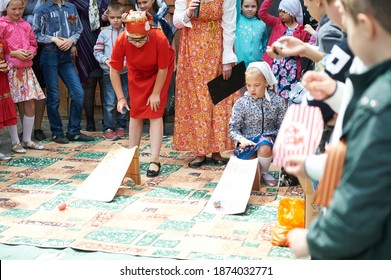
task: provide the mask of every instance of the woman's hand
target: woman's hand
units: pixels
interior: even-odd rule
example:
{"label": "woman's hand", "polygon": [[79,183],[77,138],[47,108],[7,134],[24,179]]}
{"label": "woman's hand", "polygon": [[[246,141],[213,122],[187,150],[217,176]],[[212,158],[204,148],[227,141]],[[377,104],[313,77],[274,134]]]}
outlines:
{"label": "woman's hand", "polygon": [[230,77],[232,73],[232,68],[235,63],[226,63],[228,64],[223,64],[223,69],[222,73],[223,77],[224,80],[228,80]]}
{"label": "woman's hand", "polygon": [[152,93],[148,99],[147,103],[147,107],[148,105],[150,106],[152,111],[157,112],[157,111],[160,106],[160,96],[161,95]]}
{"label": "woman's hand", "polygon": [[185,12],[186,12],[186,16],[189,18],[193,17],[195,9],[200,5],[201,0],[191,0],[191,1],[189,5],[189,6]]}

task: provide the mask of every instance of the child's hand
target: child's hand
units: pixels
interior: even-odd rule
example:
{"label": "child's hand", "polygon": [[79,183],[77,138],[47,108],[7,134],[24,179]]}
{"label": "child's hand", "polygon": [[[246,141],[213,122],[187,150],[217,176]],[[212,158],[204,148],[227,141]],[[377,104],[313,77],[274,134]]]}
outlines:
{"label": "child's hand", "polygon": [[302,81],[303,86],[308,90],[312,97],[316,100],[323,100],[333,95],[335,91],[338,83],[326,74],[322,72],[311,71],[307,71],[303,76]]}
{"label": "child's hand", "polygon": [[125,109],[129,111],[130,110],[129,106],[125,97],[123,97],[119,99],[117,103],[117,111],[121,113],[121,114],[125,114],[124,108]]}
{"label": "child's hand", "polygon": [[285,158],[283,166],[287,173],[294,175],[297,177],[306,177],[307,175],[305,171],[305,161],[306,157],[305,156],[297,155],[291,155],[293,156],[288,156]]}
{"label": "child's hand", "polygon": [[8,73],[10,69],[10,68],[7,62],[3,60],[1,61],[0,62],[0,72],[4,73]]}
{"label": "child's hand", "polygon": [[148,106],[149,105],[153,111],[157,112],[158,109],[160,105],[160,95],[156,94],[151,94],[150,97],[149,97],[146,105]]}
{"label": "child's hand", "polygon": [[296,38],[291,36],[283,36],[275,42],[270,46],[268,46],[266,51],[270,57],[275,58],[280,58],[284,57],[297,56],[303,53],[305,49],[305,43],[299,39]]}
{"label": "child's hand", "polygon": [[22,49],[18,49],[18,50],[11,51],[11,57],[14,57],[20,60],[25,60],[32,59],[33,57],[33,55],[31,51],[26,50]]}
{"label": "child's hand", "polygon": [[240,142],[239,146],[243,148],[245,148],[247,146],[254,146],[257,144],[255,143],[254,142],[243,137],[240,139],[239,140],[239,144]]}
{"label": "child's hand", "polygon": [[313,35],[317,32],[316,31],[310,24],[306,24],[304,30],[305,28],[305,31],[311,35]]}
{"label": "child's hand", "polygon": [[55,37],[54,36],[53,41],[61,51],[68,51],[73,45],[73,40],[70,38]]}
{"label": "child's hand", "polygon": [[297,258],[303,257],[309,255],[309,250],[307,240],[308,229],[297,228],[288,232],[287,237],[288,242],[289,246],[290,247]]}

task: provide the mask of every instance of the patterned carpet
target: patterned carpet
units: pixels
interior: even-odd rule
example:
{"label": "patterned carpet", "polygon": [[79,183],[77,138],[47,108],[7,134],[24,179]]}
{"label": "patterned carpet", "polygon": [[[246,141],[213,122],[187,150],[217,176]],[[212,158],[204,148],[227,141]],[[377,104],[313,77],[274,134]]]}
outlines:
{"label": "patterned carpet", "polygon": [[[204,207],[211,196],[225,168],[213,164],[211,160],[202,168],[194,169],[186,167],[193,155],[172,150],[172,138],[164,139],[161,161],[162,163],[161,176],[151,179],[145,176],[148,165],[147,161],[149,156],[148,135],[143,137],[140,149],[141,173],[142,184],[136,186],[131,179],[126,179],[112,202],[108,203],[73,198],[72,194],[105,156],[113,142],[105,141],[96,133],[95,141],[91,143],[81,143],[75,142],[65,145],[60,145],[53,142],[45,142],[45,150],[39,151],[29,150],[26,154],[16,156],[8,162],[0,162],[0,243],[51,248],[69,248],[82,250],[126,254],[136,256],[181,259],[289,259],[294,258],[290,248],[272,246],[270,240],[277,214],[278,201],[283,197],[301,197],[303,193],[301,187],[288,187],[270,188],[263,186],[259,192],[252,192],[246,212],[239,215],[217,215],[203,212]],[[58,205],[65,201],[68,207],[63,211],[59,211]],[[126,147],[127,140],[117,141]]]}

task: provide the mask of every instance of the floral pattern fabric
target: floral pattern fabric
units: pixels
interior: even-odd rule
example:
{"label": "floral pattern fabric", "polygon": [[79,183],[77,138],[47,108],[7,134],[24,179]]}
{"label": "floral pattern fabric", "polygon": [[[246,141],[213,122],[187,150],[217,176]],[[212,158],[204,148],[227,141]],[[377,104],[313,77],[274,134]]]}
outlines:
{"label": "floral pattern fabric", "polygon": [[229,129],[228,125],[233,104],[240,95],[238,91],[217,104],[213,105],[207,86],[208,82],[222,73],[223,33],[222,27],[223,5],[224,0],[216,0],[202,4],[202,11],[197,19],[192,18],[192,28],[183,28],[180,40],[180,46],[177,67],[175,105],[174,149],[180,151],[190,151],[199,155],[205,155],[215,152],[220,152],[234,149],[234,144],[228,133]]}
{"label": "floral pattern fabric", "polygon": [[[289,93],[294,87],[298,81],[297,76],[297,65],[295,57],[286,57],[279,59],[274,59],[272,67],[272,71],[276,78],[278,82],[276,89],[277,93],[285,99],[288,99]],[[284,36],[293,36],[295,28],[292,29],[288,28]]]}
{"label": "floral pattern fabric", "polygon": [[8,74],[9,83],[10,85],[12,98],[14,103],[17,103],[33,99],[40,100],[46,98],[33,71],[31,67],[27,68],[13,68]]}

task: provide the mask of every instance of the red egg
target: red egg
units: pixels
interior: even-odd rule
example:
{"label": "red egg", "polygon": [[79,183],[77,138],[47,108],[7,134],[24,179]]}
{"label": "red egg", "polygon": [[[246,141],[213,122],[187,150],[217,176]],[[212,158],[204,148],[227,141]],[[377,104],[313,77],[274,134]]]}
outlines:
{"label": "red egg", "polygon": [[66,209],[66,203],[61,203],[58,207],[59,210],[62,211]]}

